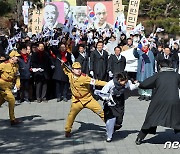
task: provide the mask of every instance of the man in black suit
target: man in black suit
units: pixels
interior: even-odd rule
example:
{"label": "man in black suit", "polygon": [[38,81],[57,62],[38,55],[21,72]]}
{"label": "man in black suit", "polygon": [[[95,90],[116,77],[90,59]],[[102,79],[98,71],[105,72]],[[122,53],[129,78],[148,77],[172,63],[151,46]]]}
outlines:
{"label": "man in black suit", "polygon": [[160,69],[159,66],[162,60],[166,59],[170,61],[171,61],[172,65],[172,66],[175,70],[176,66],[176,65],[178,58],[177,54],[172,54],[170,48],[167,46],[165,46],[163,52],[161,53],[159,52],[156,57],[157,65],[157,71],[159,72]]}
{"label": "man in black suit", "polygon": [[113,77],[114,74],[119,72],[123,72],[125,68],[126,64],[126,58],[120,54],[122,50],[120,46],[119,48],[118,46],[114,48],[114,50],[115,54],[111,54],[108,62],[108,71],[110,79],[112,77]]}
{"label": "man in black suit", "polygon": [[96,46],[96,50],[91,52],[90,57],[90,75],[94,77],[96,79],[107,81],[107,77],[109,76],[107,76],[108,60],[108,52],[104,50],[103,49],[103,45],[104,45],[102,41],[99,41]]}
{"label": "man in black suit", "polygon": [[81,65],[81,69],[83,73],[88,74],[89,74],[89,58],[84,45],[80,44],[79,47],[79,54],[75,61],[80,63]]}

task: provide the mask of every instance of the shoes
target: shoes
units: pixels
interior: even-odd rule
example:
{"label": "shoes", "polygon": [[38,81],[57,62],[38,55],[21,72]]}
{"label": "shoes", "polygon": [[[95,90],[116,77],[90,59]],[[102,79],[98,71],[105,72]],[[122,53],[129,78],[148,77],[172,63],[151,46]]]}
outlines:
{"label": "shoes", "polygon": [[47,102],[49,101],[45,98],[42,98],[42,102],[48,103]]}
{"label": "shoes", "polygon": [[65,132],[65,137],[67,138],[71,137],[71,133],[69,132]]}
{"label": "shoes", "polygon": [[65,96],[63,99],[63,101],[68,102],[68,100]]}
{"label": "shoes", "polygon": [[150,96],[145,96],[145,101],[149,101],[151,99]]}
{"label": "shoes", "polygon": [[41,103],[41,99],[39,98],[37,98],[37,103]]}
{"label": "shoes", "polygon": [[14,126],[22,123],[23,122],[17,119],[14,120],[10,121],[12,127],[13,126]]}
{"label": "shoes", "polygon": [[135,140],[136,145],[140,145],[142,143],[142,139],[138,137],[137,136],[136,142]]}
{"label": "shoes", "polygon": [[57,98],[57,102],[63,101],[62,100],[62,98]]}
{"label": "shoes", "polygon": [[107,138],[106,141],[107,142],[111,142],[113,140],[111,138]]}
{"label": "shoes", "polygon": [[141,95],[138,99],[141,101],[145,99],[145,96]]}
{"label": "shoes", "polygon": [[117,129],[118,131],[122,126],[123,125],[118,125],[117,123],[114,127],[114,133]]}
{"label": "shoes", "polygon": [[30,99],[24,99],[24,102],[27,103],[32,103],[28,100]]}

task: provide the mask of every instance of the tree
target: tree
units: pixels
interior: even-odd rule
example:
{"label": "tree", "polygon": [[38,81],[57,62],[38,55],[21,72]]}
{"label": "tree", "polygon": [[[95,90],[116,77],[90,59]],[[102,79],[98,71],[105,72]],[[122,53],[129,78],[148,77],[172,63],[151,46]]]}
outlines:
{"label": "tree", "polygon": [[149,19],[144,21],[147,27],[153,27],[150,29],[154,32],[158,26],[159,27],[164,28],[167,33],[175,34],[180,35],[179,14],[180,16],[180,4],[177,2],[180,0],[143,0],[141,1],[140,10],[140,16]]}
{"label": "tree", "polygon": [[12,9],[11,3],[8,2],[10,1],[3,0],[1,1],[0,2],[0,16],[3,16],[10,12]]}

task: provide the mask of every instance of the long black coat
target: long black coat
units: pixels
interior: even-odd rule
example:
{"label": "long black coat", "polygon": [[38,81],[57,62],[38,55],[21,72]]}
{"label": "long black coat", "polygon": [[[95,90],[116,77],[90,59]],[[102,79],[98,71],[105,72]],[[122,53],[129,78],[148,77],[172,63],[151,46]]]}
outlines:
{"label": "long black coat", "polygon": [[121,55],[121,59],[119,61],[115,55],[111,55],[108,62],[108,71],[110,71],[114,74],[118,72],[120,72],[124,71],[126,64],[126,58],[125,57]]}
{"label": "long black coat", "polygon": [[151,127],[160,126],[169,127],[171,128],[180,130],[180,102],[179,95],[180,79],[180,75],[177,73],[173,71],[164,71],[159,73],[158,73],[145,80],[140,84],[139,88],[144,89],[154,89],[155,90],[152,97],[152,101],[150,103],[146,116],[145,121],[142,127],[142,129],[148,129]]}
{"label": "long black coat", "polygon": [[89,74],[89,57],[86,55],[84,58],[80,53],[79,55],[76,59],[75,61],[80,63],[81,65],[81,69],[83,73],[88,74]]}
{"label": "long black coat", "polygon": [[[69,80],[68,81],[68,76],[65,74],[61,65],[61,63],[58,59],[54,59],[53,62],[53,63],[55,67],[52,79],[60,81],[68,82]],[[71,54],[67,52],[66,59],[67,57],[67,61],[66,64],[71,66],[72,65]],[[60,60],[61,58],[61,56],[59,52],[57,52],[56,54],[56,58],[57,56]]]}
{"label": "long black coat", "polygon": [[103,51],[103,55],[101,56],[97,50],[93,51],[92,50],[90,57],[90,71],[93,71],[94,73],[94,78],[96,79],[103,80],[107,80],[108,59],[108,52],[104,50]]}
{"label": "long black coat", "polygon": [[32,68],[41,68],[45,70],[42,72],[39,71],[34,73],[34,78],[37,82],[37,80],[41,80],[46,79],[46,80],[50,79],[51,69],[52,62],[47,52],[44,51],[42,54],[42,55],[41,59],[40,56],[38,52],[34,52],[32,55],[31,60],[31,64]]}

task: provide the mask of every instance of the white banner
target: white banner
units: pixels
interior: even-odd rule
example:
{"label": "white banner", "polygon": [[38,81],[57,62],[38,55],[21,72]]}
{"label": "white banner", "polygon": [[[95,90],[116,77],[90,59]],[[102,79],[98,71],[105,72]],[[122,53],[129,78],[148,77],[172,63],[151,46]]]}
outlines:
{"label": "white banner", "polygon": [[28,25],[28,12],[29,6],[27,5],[23,5],[22,7],[22,11],[24,12],[22,12],[24,20],[24,24],[27,25]]}
{"label": "white banner", "polygon": [[126,59],[126,66],[125,71],[130,72],[137,72],[138,59],[134,57],[133,52],[134,48],[130,48],[132,49],[129,49],[125,51],[121,52],[121,56],[122,54]]}
{"label": "white banner", "polygon": [[131,31],[132,30],[136,27],[138,15],[139,8],[140,2],[140,0],[130,0],[129,5],[128,13],[126,25],[127,25],[127,31]]}
{"label": "white banner", "polygon": [[120,13],[124,12],[124,6],[122,4],[122,0],[113,0],[113,8],[114,18],[114,22],[116,20],[119,14]]}

